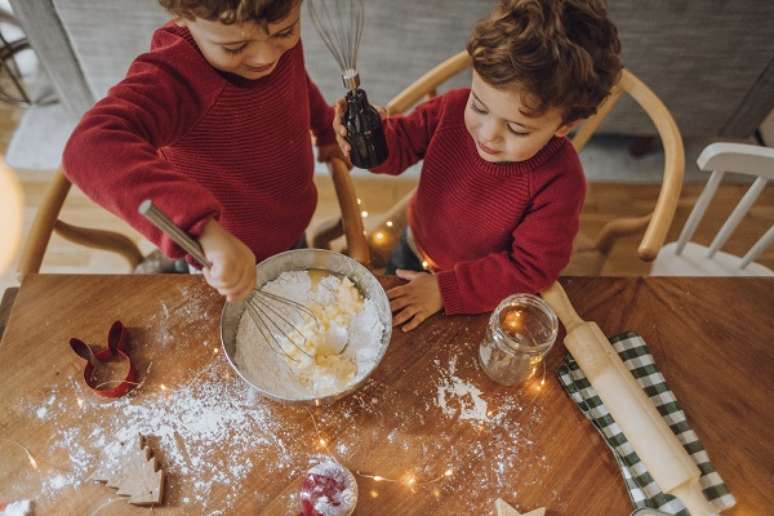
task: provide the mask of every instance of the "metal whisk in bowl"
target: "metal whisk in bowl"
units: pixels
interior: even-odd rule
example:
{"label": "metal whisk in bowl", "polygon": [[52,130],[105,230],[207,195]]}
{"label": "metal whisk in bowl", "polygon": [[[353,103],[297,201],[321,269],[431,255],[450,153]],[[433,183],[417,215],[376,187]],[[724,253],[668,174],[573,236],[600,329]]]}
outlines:
{"label": "metal whisk in bowl", "polygon": [[318,271],[350,280],[364,298],[373,304],[380,324],[369,329],[373,333],[369,338],[358,332],[352,332],[346,351],[340,356],[358,363],[357,373],[349,381],[338,383],[336,390],[321,394],[304,383],[288,363],[284,355],[276,353],[264,346],[257,361],[250,367],[238,359],[238,337],[242,319],[247,309],[244,302],[225,303],[221,315],[220,328],[224,354],[235,371],[240,377],[263,395],[280,402],[294,404],[317,404],[330,403],[351,393],[361,386],[378,366],[388,349],[392,330],[392,314],[387,296],[378,279],[364,266],[346,255],[332,251],[319,249],[298,249],[280,253],[266,259],[256,266],[256,286],[262,288],[286,273],[309,271]]}
{"label": "metal whisk in bowl", "polygon": [[[305,349],[312,336],[320,331],[322,325],[316,315],[306,306],[293,300],[257,288],[250,293],[244,303],[250,317],[266,342],[274,352],[283,354],[289,360],[297,362],[292,353],[290,347],[307,356],[312,357]],[[145,200],[138,207],[139,212],[186,251],[204,267],[211,266],[198,242],[178,227],[157,207],[149,200]],[[348,342],[335,354],[340,354],[345,351],[349,343]]]}
{"label": "metal whisk in bowl", "polygon": [[307,0],[308,9],[311,20],[321,38],[339,65],[344,85],[348,91],[346,95],[347,109],[343,116],[342,123],[347,129],[347,139],[352,148],[350,158],[354,166],[367,169],[377,167],[387,159],[388,149],[379,114],[369,103],[365,91],[360,88],[360,77],[357,68],[357,59],[365,21],[363,0]]}

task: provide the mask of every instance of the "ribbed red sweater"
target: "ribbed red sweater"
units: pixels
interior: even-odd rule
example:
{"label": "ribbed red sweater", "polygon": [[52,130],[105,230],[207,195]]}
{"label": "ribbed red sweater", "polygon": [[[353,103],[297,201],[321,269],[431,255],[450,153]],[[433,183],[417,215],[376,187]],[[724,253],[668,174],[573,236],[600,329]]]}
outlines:
{"label": "ribbed red sweater", "polygon": [[506,296],[520,292],[540,292],[556,280],[560,272],[569,262],[573,241],[579,226],[579,216],[585,195],[585,180],[578,156],[570,142],[564,138],[553,138],[531,159],[521,162],[491,163],[481,159],[464,124],[464,112],[470,89],[452,90],[416,108],[410,115],[392,117],[384,124],[389,150],[389,160],[372,172],[397,174],[424,158],[418,190],[410,205],[409,222],[416,244],[437,275],[446,314],[477,313],[492,310]]}
{"label": "ribbed red sweater", "polygon": [[125,220],[160,247],[167,256],[180,257],[185,253],[136,212],[141,200],[151,198],[176,224],[198,237],[207,221],[213,217],[251,248],[259,260],[289,248],[300,239],[312,216],[318,196],[313,181],[314,162],[309,128],[313,129],[319,145],[336,141],[331,127],[333,112],[305,71],[302,43],[287,51],[269,76],[253,81],[220,72],[207,63],[186,28],[169,24],[155,31],[150,51],[134,60],[126,77],[109,91],[108,95],[85,114],[69,140],[62,159],[68,177],[92,199]]}

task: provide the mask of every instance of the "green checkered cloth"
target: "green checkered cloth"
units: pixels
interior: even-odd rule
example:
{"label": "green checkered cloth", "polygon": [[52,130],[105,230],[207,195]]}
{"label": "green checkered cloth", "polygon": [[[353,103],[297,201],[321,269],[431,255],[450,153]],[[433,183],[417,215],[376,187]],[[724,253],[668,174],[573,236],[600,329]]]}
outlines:
{"label": "green checkered cloth", "polygon": [[[688,516],[688,511],[678,499],[661,491],[600,399],[573,358],[568,353],[556,373],[561,384],[585,416],[603,437],[619,466],[630,497],[635,508],[650,507],[673,515]],[[734,506],[736,501],[713,466],[702,444],[687,422],[686,417],[673,393],[668,388],[664,378],[658,370],[644,340],[636,333],[628,332],[609,339],[626,366],[643,389],[694,461],[701,472],[700,482],[706,497],[719,512]]]}

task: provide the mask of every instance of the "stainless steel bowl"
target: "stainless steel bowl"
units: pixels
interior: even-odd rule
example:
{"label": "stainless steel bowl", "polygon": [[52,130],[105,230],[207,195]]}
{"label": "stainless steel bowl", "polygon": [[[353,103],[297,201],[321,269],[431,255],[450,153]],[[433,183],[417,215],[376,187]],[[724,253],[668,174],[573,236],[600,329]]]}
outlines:
{"label": "stainless steel bowl", "polygon": [[[380,341],[376,360],[367,371],[358,371],[356,379],[343,390],[323,397],[316,397],[300,384],[290,372],[285,357],[272,351],[266,346],[261,346],[265,351],[265,360],[262,364],[262,370],[252,373],[240,369],[235,360],[237,335],[240,321],[245,308],[244,302],[226,303],[221,314],[220,327],[221,339],[227,359],[239,376],[265,396],[284,403],[299,404],[332,402],[354,392],[369,376],[382,360],[391,339],[392,316],[387,295],[375,276],[365,267],[347,256],[331,251],[315,249],[300,249],[281,253],[264,260],[256,266],[256,288],[261,288],[285,271],[320,270],[349,278],[365,297],[376,304],[378,315],[384,327]],[[358,343],[350,343],[350,347],[356,352]]]}

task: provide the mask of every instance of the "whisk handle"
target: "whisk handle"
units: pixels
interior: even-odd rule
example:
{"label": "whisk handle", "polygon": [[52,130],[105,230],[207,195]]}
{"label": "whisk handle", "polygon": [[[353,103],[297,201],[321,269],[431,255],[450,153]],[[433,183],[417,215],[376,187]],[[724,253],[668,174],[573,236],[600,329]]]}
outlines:
{"label": "whisk handle", "polygon": [[207,259],[199,243],[184,231],[172,222],[166,214],[153,204],[151,200],[147,199],[138,206],[138,212],[146,218],[160,230],[164,233],[198,261],[203,266],[210,268],[211,264]]}

